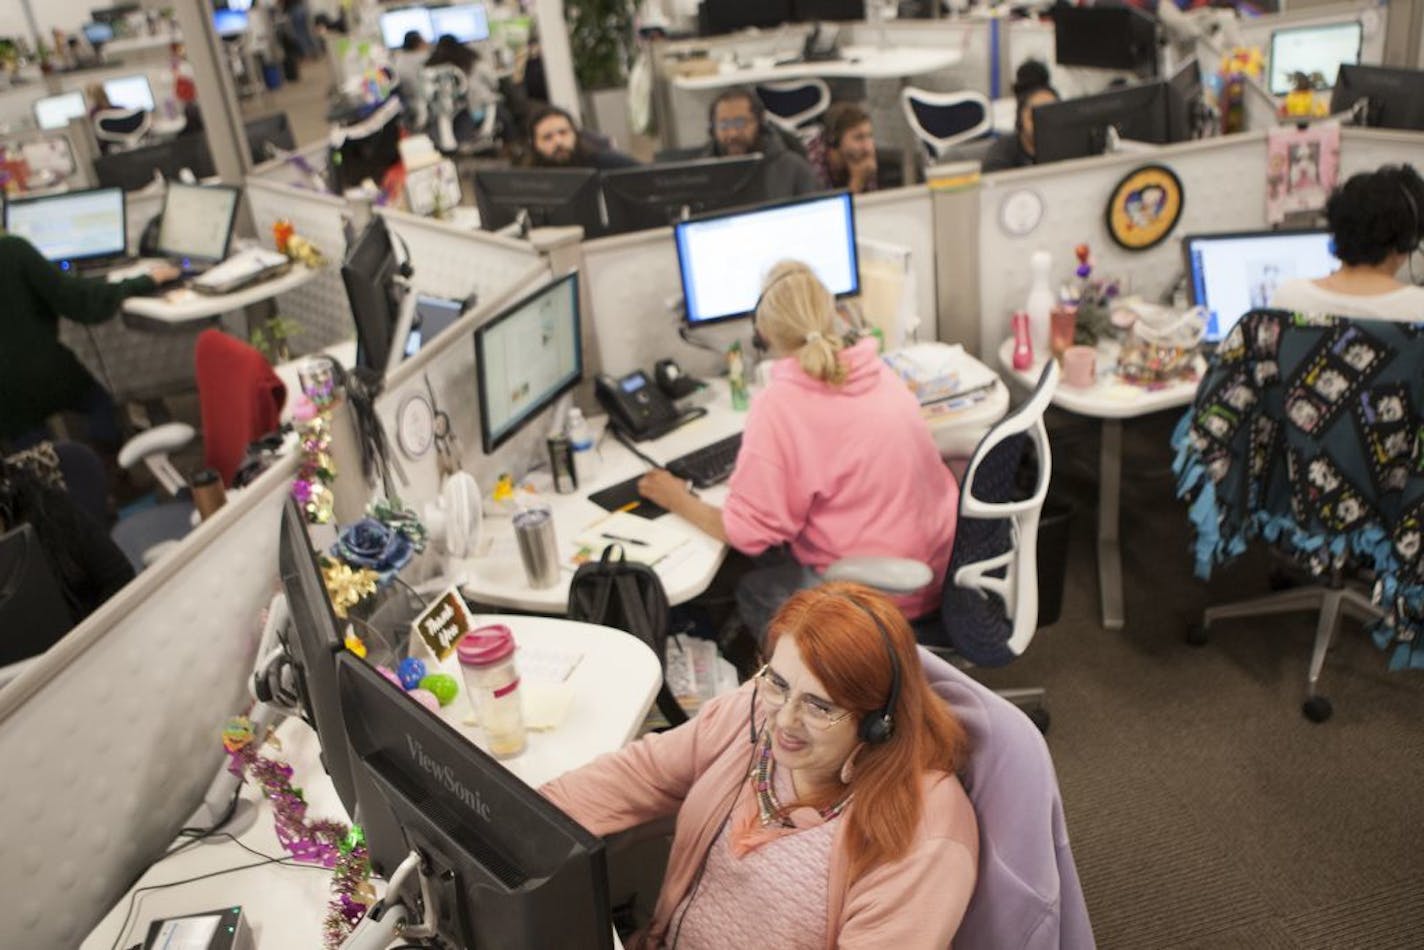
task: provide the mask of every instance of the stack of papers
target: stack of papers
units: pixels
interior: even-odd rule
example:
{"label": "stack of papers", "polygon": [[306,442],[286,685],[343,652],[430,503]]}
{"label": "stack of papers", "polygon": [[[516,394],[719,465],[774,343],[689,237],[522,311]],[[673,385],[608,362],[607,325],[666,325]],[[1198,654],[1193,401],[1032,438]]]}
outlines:
{"label": "stack of papers", "polygon": [[[681,634],[669,638],[666,649],[664,680],[681,707],[691,716],[696,714],[702,704],[716,696],[737,689],[738,681],[735,666],[719,656],[716,644],[712,641]],[[643,732],[666,727],[667,721],[654,704],[644,723]]]}
{"label": "stack of papers", "polygon": [[624,511],[615,511],[593,523],[574,539],[575,550],[574,563],[581,563],[599,558],[607,546],[620,545],[627,559],[652,566],[691,541],[691,537],[686,531],[674,525],[648,520]]}
{"label": "stack of papers", "polygon": [[954,398],[991,386],[997,378],[991,369],[967,354],[960,345],[930,342],[913,344],[884,356],[885,363],[902,378],[923,405]]}

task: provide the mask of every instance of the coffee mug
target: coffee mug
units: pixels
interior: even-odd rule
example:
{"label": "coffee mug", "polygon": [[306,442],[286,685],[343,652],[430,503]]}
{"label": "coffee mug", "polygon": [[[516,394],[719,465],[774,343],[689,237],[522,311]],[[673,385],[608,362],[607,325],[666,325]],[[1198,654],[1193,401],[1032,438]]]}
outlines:
{"label": "coffee mug", "polygon": [[1079,345],[1070,347],[1062,354],[1063,382],[1072,387],[1085,388],[1094,385],[1096,378],[1096,350],[1092,347]]}

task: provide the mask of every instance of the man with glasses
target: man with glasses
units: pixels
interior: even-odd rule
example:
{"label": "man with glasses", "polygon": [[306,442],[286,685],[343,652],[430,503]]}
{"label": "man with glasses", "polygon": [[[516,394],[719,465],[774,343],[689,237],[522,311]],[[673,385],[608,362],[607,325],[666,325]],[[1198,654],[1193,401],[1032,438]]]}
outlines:
{"label": "man with glasses", "polygon": [[763,182],[765,199],[773,200],[815,193],[820,190],[815,174],[805,157],[792,150],[778,130],[765,121],[763,106],[752,92],[744,88],[734,88],[721,93],[713,103],[709,113],[709,144],[703,153],[708,156],[725,157],[759,153],[764,157]]}

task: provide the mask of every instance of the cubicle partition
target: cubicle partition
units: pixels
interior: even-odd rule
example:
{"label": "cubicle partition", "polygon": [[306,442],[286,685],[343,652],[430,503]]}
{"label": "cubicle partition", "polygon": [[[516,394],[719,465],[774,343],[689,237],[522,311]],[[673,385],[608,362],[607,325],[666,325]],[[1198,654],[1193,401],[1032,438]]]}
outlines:
{"label": "cubicle partition", "polygon": [[140,575],[0,692],[0,759],[6,766],[0,789],[0,840],[5,841],[0,880],[6,911],[0,915],[0,947],[74,947],[139,875],[170,843],[224,759],[220,739],[224,721],[248,706],[246,687],[261,631],[261,613],[277,586],[277,538],[281,506],[295,471],[295,458],[286,458],[194,530],[174,552]]}
{"label": "cubicle partition", "polygon": [[422,217],[401,211],[383,208],[378,211],[385,219],[392,232],[407,249],[414,268],[413,283],[417,292],[455,299],[464,299],[474,294],[482,301],[508,288],[510,283],[539,262],[540,255],[529,242],[482,231],[471,231],[431,218]]}

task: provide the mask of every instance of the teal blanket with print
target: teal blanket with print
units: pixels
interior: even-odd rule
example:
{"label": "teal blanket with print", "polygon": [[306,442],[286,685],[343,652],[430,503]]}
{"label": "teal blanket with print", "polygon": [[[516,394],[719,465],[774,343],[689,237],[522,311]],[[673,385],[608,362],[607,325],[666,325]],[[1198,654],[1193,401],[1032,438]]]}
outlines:
{"label": "teal blanket with print", "polygon": [[1257,310],[1247,313],[1219,347],[1192,406],[1173,434],[1178,494],[1187,500],[1195,535],[1196,571],[1203,578],[1244,551],[1249,540],[1260,536],[1318,576],[1350,564],[1370,569],[1375,576],[1374,598],[1386,615],[1371,631],[1377,643],[1388,652],[1390,669],[1424,668],[1424,561],[1421,557],[1424,514],[1424,325]]}

